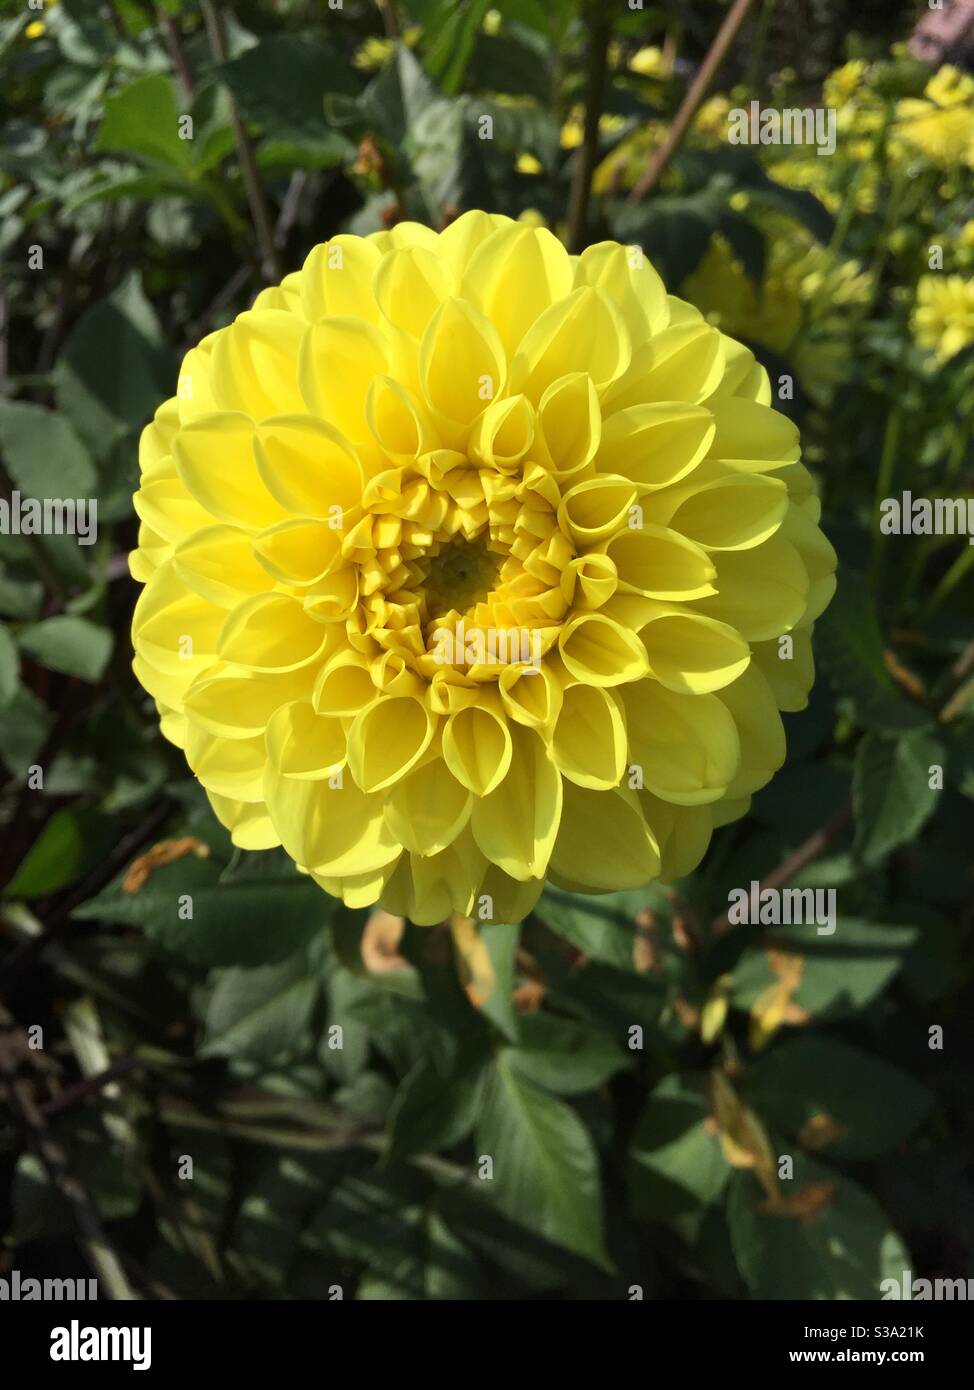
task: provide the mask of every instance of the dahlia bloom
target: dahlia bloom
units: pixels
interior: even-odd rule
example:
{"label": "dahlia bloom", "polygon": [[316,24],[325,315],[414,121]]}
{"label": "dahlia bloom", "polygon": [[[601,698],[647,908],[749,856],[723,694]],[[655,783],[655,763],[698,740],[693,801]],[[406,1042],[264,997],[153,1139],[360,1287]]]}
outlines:
{"label": "dahlia bloom", "polygon": [[920,347],[932,351],[940,363],[944,363],[974,342],[974,279],[966,279],[960,275],[927,274],[920,277],[917,286],[916,302],[913,317],[913,329],[915,340]]}
{"label": "dahlia bloom", "polygon": [[923,99],[903,99],[897,106],[897,131],[909,145],[920,150],[935,164],[951,169],[962,163],[974,168],[974,78],[947,64],[931,77],[924,90]]}
{"label": "dahlia bloom", "polygon": [[818,528],[819,508],[792,423],[770,407],[769,379],[750,353],[667,292],[640,250],[605,241],[572,258],[550,232],[474,211],[439,233],[409,222],[365,238],[343,234],[312,250],[303,267],[185,355],[175,397],[163,404],[141,438],[140,536],[131,571],[145,586],[134,612],[135,671],[237,846],[252,850],[280,846],[329,893],[431,924],[455,912],[493,921],[518,920],[532,908],[545,881],[594,894],[688,873],[702,857],[714,826],[739,816],[785,757],[780,711],[802,708],[812,680],[810,628],[834,591],[834,553]]}
{"label": "dahlia bloom", "polygon": [[847,372],[852,343],[850,310],[867,301],[870,281],[859,262],[834,253],[814,239],[810,233],[787,218],[767,213],[760,221],[769,249],[763,282],[757,287],[723,235],[715,232],[704,258],[682,285],[683,293],[721,330],[732,335],[738,333],[786,358],[796,368],[803,391],[818,404],[826,407]]}

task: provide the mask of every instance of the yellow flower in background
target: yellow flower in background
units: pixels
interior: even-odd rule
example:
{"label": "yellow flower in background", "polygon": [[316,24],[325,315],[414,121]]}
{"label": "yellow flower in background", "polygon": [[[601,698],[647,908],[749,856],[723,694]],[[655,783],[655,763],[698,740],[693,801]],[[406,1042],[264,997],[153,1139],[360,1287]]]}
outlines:
{"label": "yellow flower in background", "polygon": [[629,60],[628,66],[629,70],[641,76],[660,78],[668,76],[668,64],[661,49],[654,46],[647,46],[639,49]]}
{"label": "yellow flower in background", "polygon": [[[353,67],[363,71],[374,71],[383,67],[393,50],[394,40],[387,38],[372,36],[365,40],[356,51],[353,57]],[[401,41],[409,47],[415,46],[423,33],[420,26],[411,26],[402,32]]]}
{"label": "yellow flower in background", "polygon": [[726,95],[717,93],[713,95],[703,102],[694,118],[693,129],[697,134],[711,135],[726,138],[728,127],[727,117],[732,107],[732,102]]}
{"label": "yellow flower in background", "polygon": [[583,143],[584,130],[582,118],[579,113],[572,113],[561,127],[560,144],[562,149],[569,150],[579,147]]}
{"label": "yellow flower in background", "polygon": [[974,342],[974,279],[966,279],[959,275],[928,274],[921,277],[918,283],[913,322],[914,335],[918,346],[933,352],[942,364]]}
{"label": "yellow flower in background", "polygon": [[828,75],[823,82],[822,95],[823,104],[827,107],[841,107],[850,100],[862,85],[868,72],[869,64],[863,60],[854,60],[846,63]]}
{"label": "yellow flower in background", "polygon": [[[584,109],[579,107],[572,110],[562,127],[560,141],[561,148],[565,150],[575,149],[582,144],[584,136]],[[599,119],[598,127],[601,135],[612,135],[618,133],[626,124],[625,118],[617,113],[603,113]]]}
{"label": "yellow flower in background", "polygon": [[141,438],[140,534],[131,572],[145,586],[133,615],[134,669],[235,843],[249,850],[281,845],[304,873],[352,906],[376,904],[425,925],[458,913],[492,921],[519,920],[533,906],[546,879],[575,892],[610,892],[688,873],[705,852],[713,827],[740,816],[785,758],[781,711],[803,708],[812,679],[811,627],[833,593],[835,555],[818,527],[819,508],[792,423],[770,407],[770,381],[751,353],[668,293],[641,251],[606,241],[573,258],[549,231],[471,211],[439,234],[411,222],[364,238],[343,234],[312,250],[302,269],[258,295],[254,307],[186,353],[174,397],[163,404]]}
{"label": "yellow flower in background", "polygon": [[543,173],[543,167],[540,161],[534,155],[529,152],[525,152],[520,154],[517,158],[515,167],[517,172],[529,175],[537,175]]}
{"label": "yellow flower in background", "polygon": [[28,24],[24,31],[25,37],[29,40],[33,40],[42,36],[46,31],[46,26],[43,20],[35,20]]}
{"label": "yellow flower in background", "polygon": [[974,78],[947,64],[937,71],[925,86],[923,99],[904,99],[897,104],[897,133],[908,145],[921,151],[937,166],[949,168],[959,163],[974,167]]}
{"label": "yellow flower in background", "polygon": [[802,389],[819,404],[827,404],[835,388],[844,377],[851,345],[848,332],[850,307],[866,302],[870,282],[859,263],[832,253],[796,224],[770,214],[763,220],[768,259],[761,285],[757,287],[723,235],[715,234],[702,261],[684,283],[683,292],[702,313],[724,333],[745,338],[783,356],[795,367]]}

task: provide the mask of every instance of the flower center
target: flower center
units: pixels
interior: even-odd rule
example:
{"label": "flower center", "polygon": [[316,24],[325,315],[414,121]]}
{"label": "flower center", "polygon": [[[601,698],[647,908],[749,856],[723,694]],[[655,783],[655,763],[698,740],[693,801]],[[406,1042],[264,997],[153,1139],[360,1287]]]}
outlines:
{"label": "flower center", "polygon": [[486,536],[482,535],[471,542],[461,538],[444,545],[437,554],[431,556],[424,562],[428,568],[423,584],[429,616],[434,619],[454,609],[463,612],[486,599],[496,583],[502,557],[488,549]]}

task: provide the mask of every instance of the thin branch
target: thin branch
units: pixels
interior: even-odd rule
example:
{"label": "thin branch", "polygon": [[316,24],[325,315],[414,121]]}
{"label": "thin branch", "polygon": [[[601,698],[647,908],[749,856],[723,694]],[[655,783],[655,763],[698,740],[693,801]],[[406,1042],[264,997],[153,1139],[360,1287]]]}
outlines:
{"label": "thin branch", "polygon": [[654,188],[660,176],[679,147],[720,66],[723,62],[754,0],[736,0],[726,16],[709,50],[689,87],[663,144],[656,150],[646,171],[631,192],[628,200],[632,205],[638,202]]}
{"label": "thin branch", "polygon": [[[811,863],[822,855],[832,842],[849,824],[852,818],[852,802],[847,802],[838,810],[788,857],[784,860],[760,883],[759,892],[769,889],[780,889]],[[730,922],[727,911],[714,920],[711,928],[713,937],[719,937],[732,930],[735,924]]]}
{"label": "thin branch", "polygon": [[106,1235],[97,1212],[84,1189],[70,1170],[65,1152],[53,1136],[26,1080],[18,1076],[18,1051],[33,1061],[32,1054],[25,1044],[15,1049],[13,1040],[17,1026],[10,1014],[0,1005],[0,1026],[7,1036],[0,1036],[0,1078],[12,1110],[28,1142],[39,1158],[52,1184],[68,1204],[76,1225],[79,1241],[98,1280],[115,1300],[136,1300],[138,1296],[129,1283],[121,1263]]}
{"label": "thin branch", "polygon": [[5,286],[0,286],[0,395],[6,394],[8,368],[8,298]]}
{"label": "thin branch", "polygon": [[156,4],[157,22],[162,31],[173,68],[178,76],[187,99],[192,101],[194,90],[194,85],[191,71],[183,48],[180,30],[174,18],[166,12],[162,4]]}
{"label": "thin branch", "polygon": [[[231,96],[229,109],[240,166],[255,233],[260,251],[262,272],[269,283],[280,281],[284,276],[274,241],[272,225],[267,203],[255,161],[252,145],[235,99]],[[221,17],[212,0],[201,0],[201,8],[211,53],[219,65],[227,61],[227,51]]]}
{"label": "thin branch", "polygon": [[121,1057],[102,1070],[67,1086],[53,1099],[41,1105],[40,1109],[46,1118],[70,1108],[114,1082],[145,1066],[145,1062],[141,1059],[133,1057]]}
{"label": "thin branch", "polygon": [[283,250],[299,213],[301,202],[308,180],[307,171],[299,170],[292,174],[274,229],[273,236],[274,244],[279,250]]}
{"label": "thin branch", "polygon": [[951,680],[949,691],[938,713],[938,718],[941,723],[948,723],[960,713],[974,696],[974,640],[972,640],[963,651],[951,670],[950,676]]}
{"label": "thin branch", "polygon": [[376,0],[382,16],[387,37],[393,40],[398,40],[401,35],[401,31],[396,0]]}
{"label": "thin branch", "polygon": [[578,253],[584,250],[592,181],[598,155],[599,125],[603,107],[607,68],[607,58],[612,24],[600,7],[596,7],[589,24],[588,33],[588,64],[587,68],[583,141],[577,153],[570,193],[567,221],[567,244],[570,252]]}

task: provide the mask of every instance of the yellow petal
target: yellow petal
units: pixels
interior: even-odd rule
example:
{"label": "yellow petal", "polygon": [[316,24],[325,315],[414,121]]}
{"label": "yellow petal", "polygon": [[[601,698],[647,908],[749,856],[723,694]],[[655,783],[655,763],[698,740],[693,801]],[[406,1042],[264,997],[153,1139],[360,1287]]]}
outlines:
{"label": "yellow petal", "polygon": [[431,408],[455,424],[468,425],[502,392],[506,382],[506,358],[495,327],[473,306],[462,300],[450,299],[441,305],[431,320],[423,336],[419,360],[420,377],[426,399]]}
{"label": "yellow petal", "polygon": [[222,410],[244,412],[256,421],[268,416],[302,409],[302,402],[297,380],[298,349],[306,326],[296,315],[280,310],[255,310],[242,313],[233,323],[216,336],[212,357],[211,380],[213,395]]}
{"label": "yellow petal", "polygon": [[254,594],[266,591],[269,586],[267,574],[255,557],[249,534],[241,529],[219,525],[200,528],[178,546],[173,557],[173,570],[188,587],[206,599],[222,607],[231,608]]}
{"label": "yellow petal", "polygon": [[222,659],[259,671],[284,671],[296,669],[314,660],[322,651],[326,638],[321,626],[306,616],[298,602],[284,594],[269,594],[258,596],[243,603],[229,615],[220,634],[218,649]]}
{"label": "yellow petal", "polygon": [[287,513],[268,490],[258,470],[254,449],[255,433],[253,423],[243,414],[222,413],[201,416],[179,431],[173,445],[175,463],[182,483],[199,504],[217,520],[249,530],[261,529],[287,518]]}
{"label": "yellow petal", "polygon": [[400,779],[416,765],[429,745],[434,733],[437,722],[422,700],[406,697],[385,697],[375,701],[356,716],[348,735],[348,758],[352,776],[363,791],[374,792],[389,786]]}
{"label": "yellow petal", "polygon": [[622,778],[626,763],[626,722],[619,699],[610,691],[577,683],[567,686],[551,744],[551,755],[560,772],[578,785],[598,789],[605,789],[617,786]]}
{"label": "yellow petal", "polygon": [[335,523],[360,505],[363,479],[361,466],[353,448],[340,432],[326,421],[307,414],[271,417],[259,427],[254,441],[258,471],[265,486],[287,512]]}
{"label": "yellow petal", "polygon": [[644,817],[636,794],[625,787],[604,791],[594,791],[565,781],[563,809],[559,832],[550,862],[553,873],[589,892],[608,892],[640,887],[658,874],[660,863],[657,843]]}
{"label": "yellow petal", "polygon": [[302,340],[298,357],[298,377],[305,409],[327,421],[354,445],[364,443],[369,435],[365,406],[368,387],[374,377],[388,372],[389,360],[385,342],[378,331],[358,317],[328,316],[311,325]]}
{"label": "yellow petal", "polygon": [[641,490],[653,490],[676,482],[691,473],[710,448],[715,430],[711,413],[703,407],[675,402],[657,402],[629,407],[611,414],[604,423],[597,463],[600,472],[618,474],[637,483]]}
{"label": "yellow petal", "polygon": [[269,722],[266,733],[266,745],[269,758],[278,772],[285,776],[313,780],[322,780],[331,776],[344,765],[346,758],[346,736],[340,719],[317,715],[309,700],[299,700],[278,708]]}
{"label": "yellow petal", "polygon": [[629,364],[632,352],[630,337],[622,316],[609,297],[600,289],[584,286],[555,303],[538,318],[524,336],[513,359],[511,371],[512,388],[525,394],[533,401],[540,401],[545,391],[553,382],[570,373],[587,372],[598,391],[602,391],[623,375]]}
{"label": "yellow petal", "polygon": [[740,765],[740,742],[735,723],[726,706],[713,694],[674,693],[655,681],[641,681],[622,690],[627,716],[629,767],[639,767],[644,788],[664,800],[690,805],[712,802],[725,794]]}
{"label": "yellow petal", "polygon": [[637,593],[662,600],[686,600],[702,598],[715,592],[713,581],[717,571],[707,552],[671,528],[644,523],[641,529],[625,531],[613,538],[606,546],[606,554],[615,566],[621,584],[629,586]]}
{"label": "yellow petal", "polygon": [[472,804],[472,795],[452,774],[439,756],[434,756],[397,781],[390,789],[385,813],[391,832],[410,851],[420,855],[435,855],[452,843],[468,821]]}
{"label": "yellow petal", "polygon": [[518,881],[543,878],[552,851],[560,820],[562,804],[562,782],[558,772],[547,757],[543,742],[535,733],[516,724],[511,731],[513,753],[506,776],[491,793],[474,801],[471,822],[472,831],[477,844],[489,861]]}
{"label": "yellow petal", "polygon": [[649,667],[645,648],[636,634],[600,612],[578,615],[562,626],[559,635],[559,650],[567,671],[580,683],[608,687],[622,684],[647,674]]}
{"label": "yellow petal", "polygon": [[709,618],[689,614],[672,613],[660,615],[648,622],[641,632],[651,674],[670,690],[696,694],[718,690],[734,681],[746,668],[750,659],[749,647],[733,628]]}
{"label": "yellow petal", "polygon": [[501,782],[510,766],[512,751],[511,733],[502,712],[490,704],[463,708],[450,715],[443,730],[443,757],[452,774],[477,797],[485,796]]}

